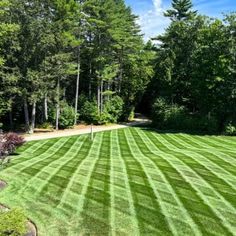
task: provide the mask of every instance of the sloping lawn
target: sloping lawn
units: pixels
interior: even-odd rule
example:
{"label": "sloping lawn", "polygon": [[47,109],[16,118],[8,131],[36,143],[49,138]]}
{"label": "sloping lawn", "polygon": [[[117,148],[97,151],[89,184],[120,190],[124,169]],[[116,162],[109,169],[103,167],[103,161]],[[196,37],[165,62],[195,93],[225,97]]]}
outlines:
{"label": "sloping lawn", "polygon": [[6,189],[0,192],[0,202],[12,207],[17,206],[23,207],[28,215],[37,225],[40,235],[52,236],[81,235],[236,235],[236,137],[199,136],[180,134],[161,134],[154,131],[137,128],[127,128],[112,131],[97,133],[92,143],[87,135],[62,138],[27,143],[19,151],[20,155],[15,157],[10,166],[0,173],[0,178],[9,182]]}

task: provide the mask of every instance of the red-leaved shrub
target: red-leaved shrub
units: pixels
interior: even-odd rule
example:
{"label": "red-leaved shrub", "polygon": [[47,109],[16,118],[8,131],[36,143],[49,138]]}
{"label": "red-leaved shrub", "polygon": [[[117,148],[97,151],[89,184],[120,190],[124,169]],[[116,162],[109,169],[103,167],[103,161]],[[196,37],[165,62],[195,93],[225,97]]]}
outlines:
{"label": "red-leaved shrub", "polygon": [[6,158],[6,157],[15,152],[16,148],[24,144],[24,138],[15,133],[7,133],[5,134],[0,134],[0,160],[2,161],[2,165],[3,163]]}

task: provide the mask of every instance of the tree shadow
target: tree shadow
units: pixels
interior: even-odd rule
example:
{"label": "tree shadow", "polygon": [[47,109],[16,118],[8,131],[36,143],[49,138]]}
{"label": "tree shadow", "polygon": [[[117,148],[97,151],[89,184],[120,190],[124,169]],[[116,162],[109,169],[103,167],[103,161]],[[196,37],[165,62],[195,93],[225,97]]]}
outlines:
{"label": "tree shadow", "polygon": [[136,126],[134,127],[139,127],[143,130],[148,130],[152,132],[155,132],[161,134],[185,134],[199,136],[224,136],[221,133],[217,132],[209,132],[197,131],[181,130],[164,129],[158,129],[154,127],[150,124],[151,125],[143,126]]}

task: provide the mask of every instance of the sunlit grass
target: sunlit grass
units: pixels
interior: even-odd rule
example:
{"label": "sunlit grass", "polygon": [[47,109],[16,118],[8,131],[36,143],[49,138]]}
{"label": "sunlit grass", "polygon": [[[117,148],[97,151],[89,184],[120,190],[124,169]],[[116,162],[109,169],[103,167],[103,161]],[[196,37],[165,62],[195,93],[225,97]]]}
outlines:
{"label": "sunlit grass", "polygon": [[8,187],[0,193],[0,202],[12,207],[17,206],[23,207],[31,219],[37,224],[40,235],[126,235],[236,235],[236,139],[232,137],[198,136],[183,134],[161,134],[154,131],[138,128],[123,129],[97,133],[92,143],[88,135],[84,135],[26,143],[19,151],[20,155],[15,158],[9,167],[0,173],[0,178],[8,181]]}

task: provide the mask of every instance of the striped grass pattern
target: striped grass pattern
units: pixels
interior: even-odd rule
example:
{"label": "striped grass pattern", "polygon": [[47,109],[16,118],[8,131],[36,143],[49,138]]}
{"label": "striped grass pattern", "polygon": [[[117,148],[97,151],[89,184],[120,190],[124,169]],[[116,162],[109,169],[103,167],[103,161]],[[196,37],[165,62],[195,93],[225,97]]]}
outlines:
{"label": "striped grass pattern", "polygon": [[39,235],[53,236],[102,235],[223,235],[236,235],[236,138],[232,137],[204,136],[161,133],[142,128],[128,128],[97,133],[92,143],[87,135],[77,136],[30,142],[25,145],[19,150],[19,154],[5,170],[0,173],[0,179],[8,180],[8,187],[0,192],[0,202],[9,205],[10,207],[19,206],[24,208],[28,216],[38,225]]}

